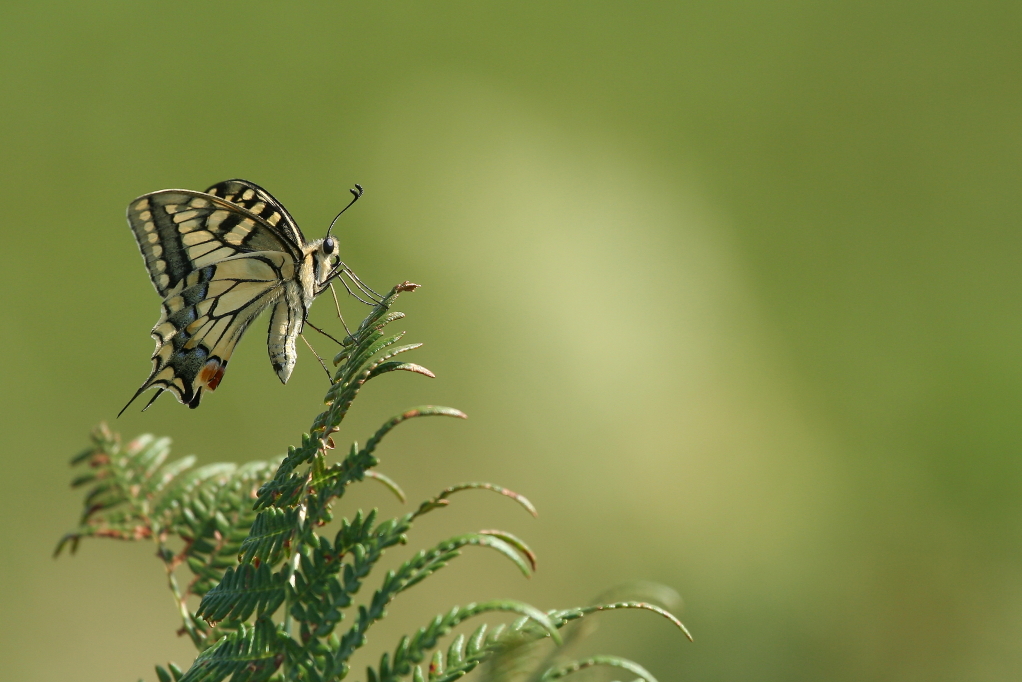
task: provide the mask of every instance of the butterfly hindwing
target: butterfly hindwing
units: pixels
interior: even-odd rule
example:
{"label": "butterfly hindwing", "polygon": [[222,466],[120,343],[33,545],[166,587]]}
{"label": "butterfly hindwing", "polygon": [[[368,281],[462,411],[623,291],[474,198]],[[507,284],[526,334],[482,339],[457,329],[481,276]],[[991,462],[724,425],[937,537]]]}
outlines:
{"label": "butterfly hindwing", "polygon": [[185,190],[162,190],[138,198],[129,205],[127,217],[142,253],[151,279],[159,294],[165,297],[192,272],[240,253],[259,251],[282,251],[296,259],[300,257],[301,248],[264,220],[244,207],[207,194]]}
{"label": "butterfly hindwing", "polygon": [[[288,254],[276,250],[235,255],[217,263],[194,270],[169,291],[163,303],[161,317],[151,332],[156,343],[151,374],[132,399],[151,387],[172,391],[181,402],[194,408],[198,406],[203,390],[216,390],[237,342],[251,321],[264,309],[294,296],[289,290],[294,288],[295,260]],[[290,353],[282,353],[283,362],[294,366],[294,339],[290,339]]]}

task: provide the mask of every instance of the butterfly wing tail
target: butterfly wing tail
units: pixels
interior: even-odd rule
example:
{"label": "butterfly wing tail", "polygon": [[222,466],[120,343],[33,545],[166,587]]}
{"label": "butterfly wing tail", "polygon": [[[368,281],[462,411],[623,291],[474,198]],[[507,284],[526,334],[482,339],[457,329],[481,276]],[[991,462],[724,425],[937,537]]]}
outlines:
{"label": "butterfly wing tail", "polygon": [[[141,387],[140,387],[132,397],[118,413],[116,418],[119,418],[139,395],[145,391],[148,387],[148,382]],[[146,406],[143,411],[148,408],[163,391],[162,388]]]}
{"label": "butterfly wing tail", "polygon": [[[176,396],[180,402],[194,409],[200,404],[202,394],[205,389],[216,390],[226,370],[227,360],[214,355],[210,356],[205,348],[198,347],[186,350],[179,350],[172,353],[166,362],[160,355],[159,348],[154,356],[154,371],[118,414],[118,418],[136,398],[148,389],[155,387],[159,389],[141,411],[147,410],[164,391],[168,390]],[[225,350],[228,357],[233,348],[233,343]]]}
{"label": "butterfly wing tail", "polygon": [[[153,380],[156,373],[154,372],[147,380],[135,393],[118,413],[117,417],[118,419],[134,401],[141,394],[153,386]],[[166,389],[165,387],[160,386],[155,394],[142,409],[143,412],[147,410]],[[196,400],[196,405],[198,404],[198,400]]]}

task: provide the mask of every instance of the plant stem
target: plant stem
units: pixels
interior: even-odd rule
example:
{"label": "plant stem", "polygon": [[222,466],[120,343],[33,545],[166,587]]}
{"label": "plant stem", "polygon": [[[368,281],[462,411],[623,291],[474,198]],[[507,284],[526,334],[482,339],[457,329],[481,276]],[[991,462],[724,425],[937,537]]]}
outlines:
{"label": "plant stem", "polygon": [[186,599],[182,594],[174,573],[175,569],[173,560],[168,561],[167,557],[172,555],[162,540],[154,535],[158,548],[158,554],[165,567],[169,587],[172,593],[179,612],[182,618],[183,630],[187,633],[194,644],[201,651],[204,647],[204,639],[197,631],[186,603]]}
{"label": "plant stem", "polygon": [[[302,534],[307,513],[307,503],[302,503],[299,508],[297,528],[292,548],[292,555],[287,562],[291,573],[288,579],[291,589],[285,592],[285,611],[283,625],[284,632],[290,637],[292,633],[294,619],[291,614],[292,598],[296,584],[296,574],[300,565],[301,554]],[[289,657],[285,656],[283,664],[284,680],[291,680],[293,671]]]}

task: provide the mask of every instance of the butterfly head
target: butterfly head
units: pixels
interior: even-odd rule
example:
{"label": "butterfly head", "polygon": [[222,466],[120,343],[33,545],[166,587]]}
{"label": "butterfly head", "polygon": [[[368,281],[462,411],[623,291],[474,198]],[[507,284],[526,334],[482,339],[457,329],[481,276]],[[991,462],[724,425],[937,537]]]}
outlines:
{"label": "butterfly head", "polygon": [[330,235],[314,244],[313,256],[315,265],[315,273],[317,289],[322,289],[332,277],[336,276],[339,267],[343,267],[339,255],[339,247],[337,239]]}
{"label": "butterfly head", "polygon": [[[377,305],[382,302],[383,297],[363,283],[340,259],[338,242],[331,234],[333,228],[340,216],[358,200],[364,192],[363,187],[357,183],[350,191],[354,198],[338,213],[328,227],[326,237],[313,245],[316,262],[315,272],[317,293],[323,291],[335,278],[342,283],[349,293],[368,305]],[[367,297],[368,301],[355,293],[343,279],[342,275],[347,276],[358,291]]]}
{"label": "butterfly head", "polygon": [[315,273],[317,290],[321,291],[328,284],[330,280],[338,276],[345,266],[340,262],[338,241],[331,234],[333,228],[340,216],[360,198],[364,191],[361,185],[357,184],[350,191],[354,198],[334,218],[329,225],[325,238],[314,244],[316,263]]}

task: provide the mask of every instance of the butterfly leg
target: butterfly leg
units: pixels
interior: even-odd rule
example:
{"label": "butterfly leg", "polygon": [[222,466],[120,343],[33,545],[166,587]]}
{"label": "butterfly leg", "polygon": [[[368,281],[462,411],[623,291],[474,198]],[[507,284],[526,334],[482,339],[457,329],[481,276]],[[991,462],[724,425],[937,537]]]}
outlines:
{"label": "butterfly leg", "polygon": [[312,352],[317,358],[327,375],[329,381],[333,384],[333,381],[329,370],[325,362],[319,354],[315,350],[311,344],[301,332],[299,335]]}
{"label": "butterfly leg", "polygon": [[342,325],[350,338],[352,335],[345,322],[341,313],[340,309],[339,302],[335,289],[330,281],[329,286],[335,306],[336,311],[340,321],[341,321]]}
{"label": "butterfly leg", "polygon": [[349,268],[345,267],[345,272],[361,291],[377,304],[382,303],[384,297],[367,285]]}
{"label": "butterfly leg", "polygon": [[342,346],[344,345],[343,343],[330,334],[316,326],[307,320],[304,323],[316,331]]}
{"label": "butterfly leg", "polygon": [[353,296],[361,302],[371,307],[379,304],[367,301],[357,294],[350,288],[345,280],[341,277],[337,275],[336,279],[341,282],[347,291],[349,295]]}

